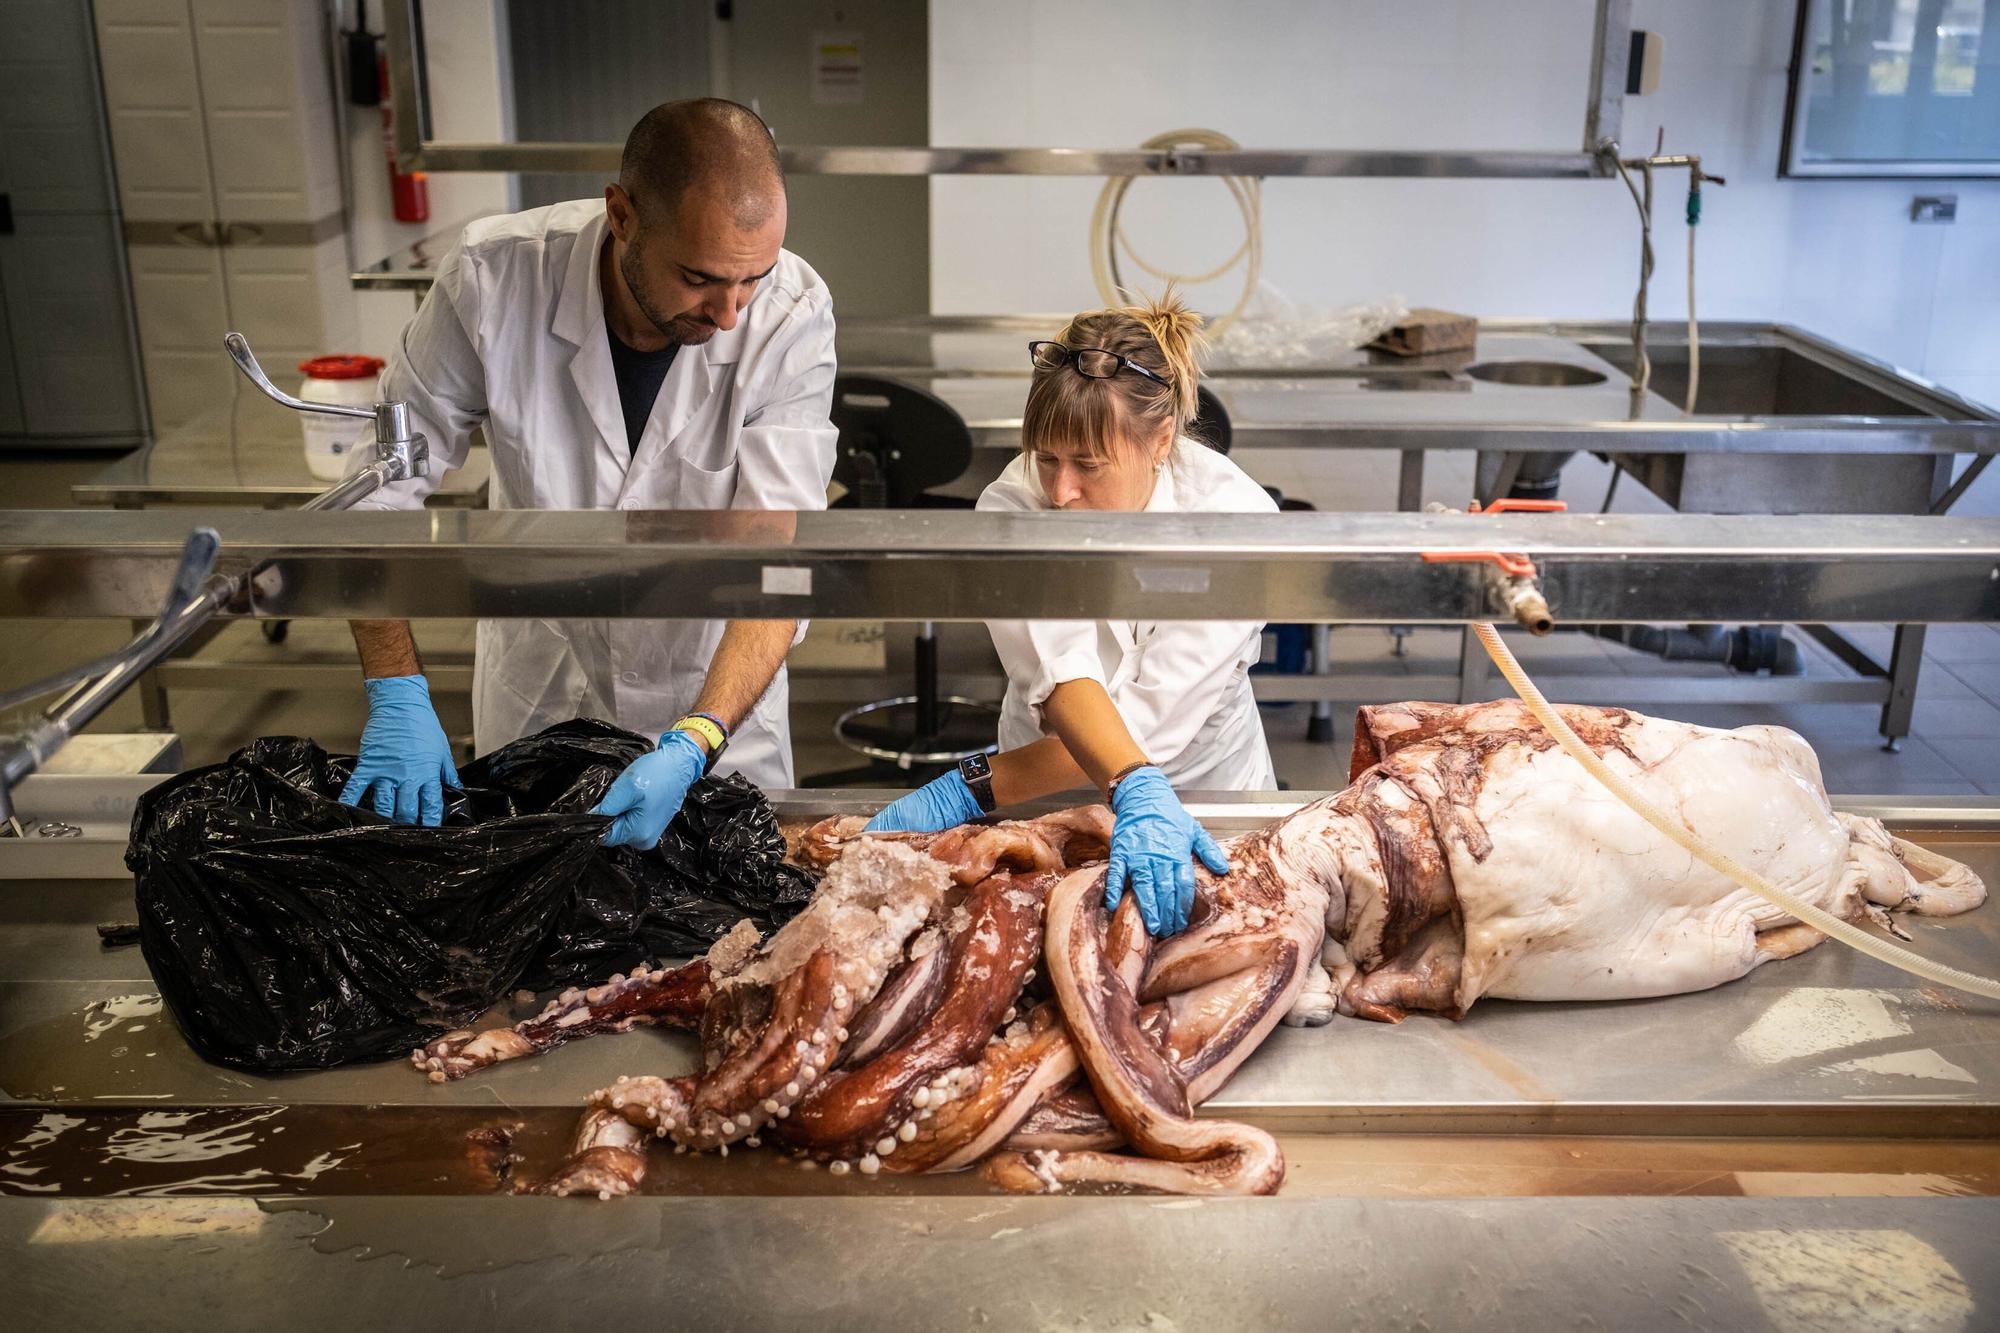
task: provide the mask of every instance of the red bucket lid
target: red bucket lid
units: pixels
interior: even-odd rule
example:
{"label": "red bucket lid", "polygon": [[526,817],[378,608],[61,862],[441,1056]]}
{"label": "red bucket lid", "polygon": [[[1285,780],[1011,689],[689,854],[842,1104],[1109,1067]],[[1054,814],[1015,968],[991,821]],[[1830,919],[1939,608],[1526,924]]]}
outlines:
{"label": "red bucket lid", "polygon": [[315,358],[299,363],[299,371],[310,378],[332,380],[372,378],[384,368],[385,362],[379,357],[351,354],[334,354]]}

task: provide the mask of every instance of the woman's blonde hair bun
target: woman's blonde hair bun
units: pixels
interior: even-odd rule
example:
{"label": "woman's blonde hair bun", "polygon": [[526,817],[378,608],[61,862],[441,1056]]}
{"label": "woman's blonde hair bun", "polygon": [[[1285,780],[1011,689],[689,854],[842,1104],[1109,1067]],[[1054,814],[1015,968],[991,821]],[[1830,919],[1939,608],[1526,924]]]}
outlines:
{"label": "woman's blonde hair bun", "polygon": [[1196,387],[1200,376],[1199,357],[1206,347],[1203,317],[1187,307],[1170,286],[1163,295],[1140,306],[1125,307],[1122,311],[1143,325],[1158,346],[1174,383],[1179,418],[1183,423],[1194,418],[1197,410]]}

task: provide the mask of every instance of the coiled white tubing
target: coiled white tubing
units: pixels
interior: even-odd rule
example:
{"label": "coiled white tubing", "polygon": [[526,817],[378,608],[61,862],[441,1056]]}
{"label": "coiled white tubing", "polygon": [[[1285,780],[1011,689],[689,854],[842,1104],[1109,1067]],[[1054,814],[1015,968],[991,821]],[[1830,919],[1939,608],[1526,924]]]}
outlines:
{"label": "coiled white tubing", "polygon": [[[1226,260],[1207,272],[1181,275],[1152,264],[1136,253],[1119,222],[1119,213],[1134,176],[1109,177],[1093,209],[1089,239],[1093,277],[1100,298],[1107,307],[1128,304],[1135,298],[1131,289],[1120,286],[1117,271],[1117,248],[1121,248],[1143,272],[1169,286],[1202,283],[1219,278],[1240,262],[1246,265],[1242,293],[1228,313],[1208,322],[1209,333],[1218,335],[1240,317],[1256,291],[1261,272],[1262,246],[1261,181],[1255,178],[1231,176],[1219,178],[1235,199],[1244,224],[1244,240]],[[1241,147],[1234,139],[1213,130],[1189,128],[1154,136],[1141,145],[1143,150],[1158,151],[1176,148],[1231,150]]]}

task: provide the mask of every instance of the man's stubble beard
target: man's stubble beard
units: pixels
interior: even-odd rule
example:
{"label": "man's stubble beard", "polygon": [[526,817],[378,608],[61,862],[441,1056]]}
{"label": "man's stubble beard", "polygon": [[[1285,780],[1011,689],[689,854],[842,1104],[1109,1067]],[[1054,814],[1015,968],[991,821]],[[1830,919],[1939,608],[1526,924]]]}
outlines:
{"label": "man's stubble beard", "polygon": [[638,258],[638,235],[632,244],[626,246],[620,264],[623,280],[635,303],[655,329],[672,343],[686,345],[701,345],[709,341],[718,330],[711,324],[694,316],[684,315],[664,315],[650,298],[644,287],[644,273]]}

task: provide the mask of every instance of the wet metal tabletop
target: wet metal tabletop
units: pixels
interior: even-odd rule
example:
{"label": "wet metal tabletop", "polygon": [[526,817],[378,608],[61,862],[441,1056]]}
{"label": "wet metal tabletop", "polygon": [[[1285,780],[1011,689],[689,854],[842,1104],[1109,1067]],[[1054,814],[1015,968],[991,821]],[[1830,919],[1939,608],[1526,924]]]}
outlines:
{"label": "wet metal tabletop", "polygon": [[[1692,1134],[1981,1134],[2000,1128],[2000,1050],[1991,1003],[1925,984],[1833,943],[1709,991],[1650,1000],[1569,1004],[1483,1000],[1460,1022],[1419,1014],[1395,1026],[1344,1018],[1320,1029],[1278,1028],[1205,1110],[1281,1129]],[[101,948],[94,925],[134,916],[129,879],[0,881],[0,1092],[15,1102],[51,1105],[313,1105],[571,1107],[621,1074],[690,1072],[697,1058],[690,1036],[646,1030],[596,1038],[450,1084],[432,1085],[398,1062],[264,1078],[205,1063],[190,1050],[160,1006],[139,950]],[[1907,918],[1919,952],[1988,976],[2000,968],[2000,911],[1990,906],[1958,918]],[[1991,884],[2000,883],[2000,827],[1968,810],[1947,817],[1956,829],[1905,811],[1904,834],[1967,862]],[[1219,832],[1259,824],[1304,799],[1304,793],[1197,802],[1196,812]],[[776,793],[782,818],[880,805],[883,793]],[[486,1021],[507,1024],[533,1010],[502,1005]],[[86,856],[102,837],[77,842],[73,855]]]}
{"label": "wet metal tabletop", "polygon": [[[202,1063],[172,1026],[136,948],[102,948],[94,926],[133,915],[131,884],[113,870],[121,808],[143,782],[45,787],[36,800],[69,811],[85,832],[52,861],[0,858],[0,1232],[14,1307],[61,1328],[145,1328],[394,1327],[562,1329],[633,1317],[707,1328],[1382,1328],[1980,1328],[2000,1321],[2000,1198],[2000,1185],[1993,1143],[2000,1069],[1991,1004],[1922,986],[1832,943],[1700,995],[1597,1004],[1481,1003],[1460,1023],[1419,1015],[1395,1027],[1342,1018],[1319,1030],[1278,1029],[1207,1109],[1278,1131],[1294,1170],[1278,1199],[1020,1198],[990,1195],[978,1177],[835,1179],[767,1152],[664,1158],[642,1197],[607,1203],[497,1195],[510,1151],[526,1174],[559,1158],[582,1099],[620,1074],[690,1070],[695,1052],[683,1036],[644,1031],[595,1039],[439,1086],[399,1062],[267,1078]],[[1982,803],[1844,801],[2000,880],[2000,818]],[[1907,922],[1922,953],[1991,974],[2000,964],[2000,910]],[[1220,833],[1256,826],[1312,798],[1309,792],[1189,800],[1192,811]],[[773,793],[784,824],[876,807],[884,792]]]}
{"label": "wet metal tabletop", "polygon": [[1315,1200],[644,1198],[610,1204],[560,1199],[180,1199],[0,1199],[0,1236],[14,1309],[61,1313],[62,1328],[88,1330],[166,1329],[381,1328],[550,1330],[638,1326],[674,1329],[1127,1329],[1151,1332],[1246,1328],[1742,1330],[1989,1328],[2000,1311],[2000,1199],[1641,1199]]}

